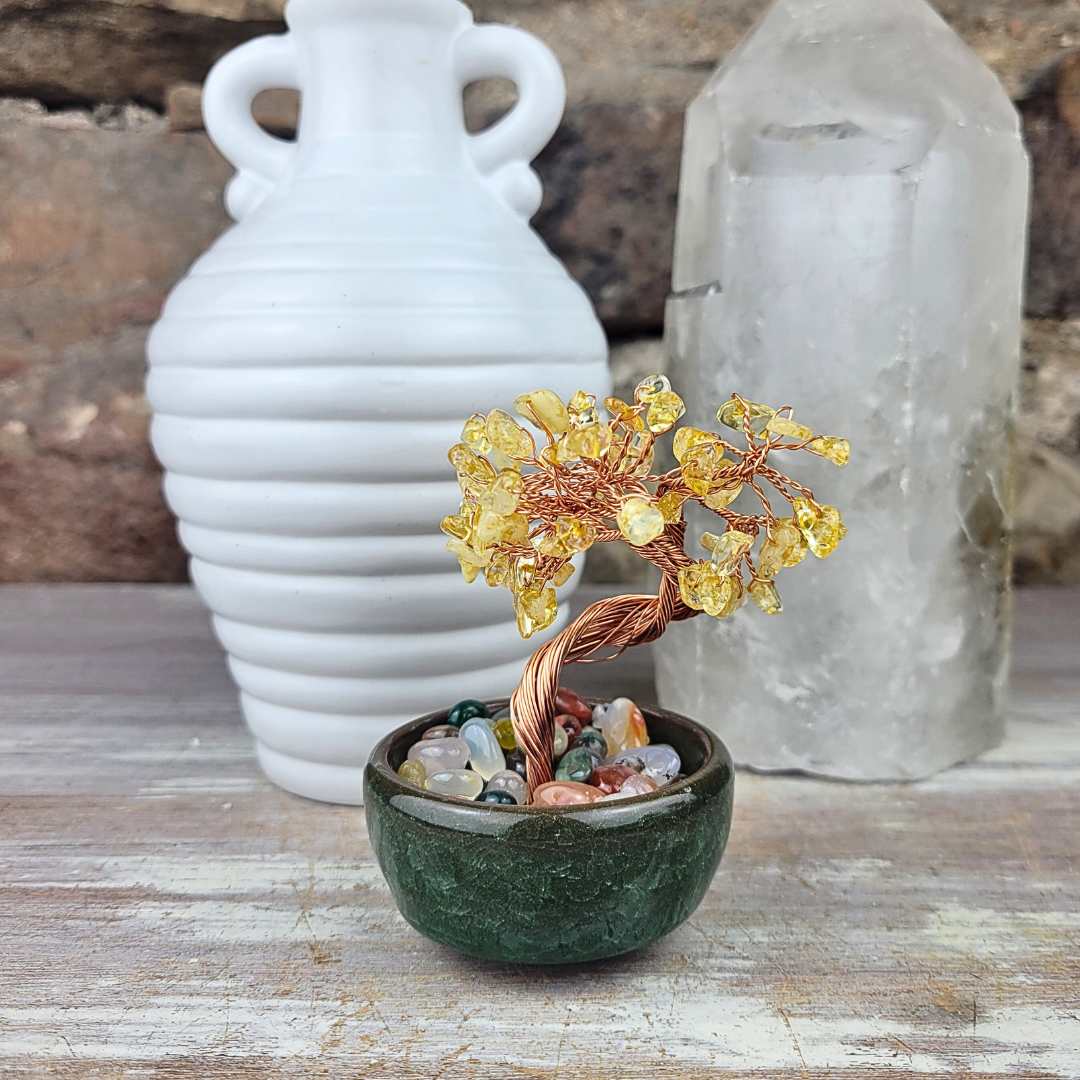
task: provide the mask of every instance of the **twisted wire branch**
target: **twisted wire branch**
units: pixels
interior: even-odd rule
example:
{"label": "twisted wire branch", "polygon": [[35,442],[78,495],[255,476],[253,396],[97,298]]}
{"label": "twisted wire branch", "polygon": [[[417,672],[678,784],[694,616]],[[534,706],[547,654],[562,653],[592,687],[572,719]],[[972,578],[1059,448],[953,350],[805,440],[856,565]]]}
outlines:
{"label": "twisted wire branch", "polygon": [[[663,571],[658,595],[619,595],[596,602],[532,656],[510,701],[511,718],[518,744],[526,756],[529,798],[538,786],[551,781],[556,698],[562,669],[568,663],[610,659],[629,647],[659,639],[670,621],[681,621],[701,614],[683,603],[678,586],[678,571],[694,562],[684,551],[685,521],[667,525],[659,538],[635,550]],[[595,657],[591,654],[607,649],[617,650],[610,656]]]}

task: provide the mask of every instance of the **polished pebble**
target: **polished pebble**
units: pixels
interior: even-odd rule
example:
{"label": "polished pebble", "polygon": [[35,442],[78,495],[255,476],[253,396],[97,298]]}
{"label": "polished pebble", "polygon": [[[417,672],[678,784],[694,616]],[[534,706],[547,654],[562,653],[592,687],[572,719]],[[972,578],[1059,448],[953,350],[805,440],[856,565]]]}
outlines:
{"label": "polished pebble", "polygon": [[458,797],[474,801],[484,788],[483,780],[477,772],[462,769],[436,772],[428,776],[425,783],[426,789],[438,794]]}
{"label": "polished pebble", "polygon": [[470,765],[485,780],[506,768],[505,757],[494,732],[488,723],[486,718],[476,717],[465,722],[461,728],[460,737],[471,749]]}
{"label": "polished pebble", "polygon": [[425,783],[427,772],[425,767],[422,762],[414,759],[408,759],[399,766],[397,772],[398,776],[410,783],[423,787]]}
{"label": "polished pebble", "polygon": [[569,747],[569,737],[566,729],[556,723],[553,733],[553,755],[556,760],[564,755]]}
{"label": "polished pebble", "polygon": [[491,715],[486,705],[481,701],[473,699],[466,699],[457,703],[447,714],[447,724],[460,728],[469,720],[478,717],[487,718]]}
{"label": "polished pebble", "polygon": [[526,803],[528,795],[527,785],[522,776],[512,769],[508,769],[497,773],[489,779],[486,786],[488,791],[503,791],[512,797],[517,804],[522,805]]}
{"label": "polished pebble", "polygon": [[599,789],[581,783],[562,781],[554,781],[539,786],[534,791],[533,804],[539,806],[555,806],[592,803],[603,797]]}
{"label": "polished pebble", "polygon": [[508,716],[495,722],[493,728],[497,740],[501,748],[505,751],[511,751],[517,748],[517,741],[512,722]]}
{"label": "polished pebble", "polygon": [[609,751],[606,739],[600,732],[590,727],[585,727],[574,741],[574,749],[593,747],[601,762],[608,756]]}
{"label": "polished pebble", "polygon": [[564,713],[556,716],[556,723],[563,727],[567,734],[571,746],[574,740],[581,732],[583,726],[580,720],[573,715]]}
{"label": "polished pebble", "polygon": [[555,709],[557,713],[571,715],[578,719],[581,724],[588,724],[592,717],[592,708],[578,695],[573,691],[561,686],[557,692],[555,703]]}
{"label": "polished pebble", "polygon": [[624,750],[612,755],[609,764],[624,764],[653,779],[661,786],[669,782],[681,772],[682,765],[680,756],[674,748],[667,744],[652,744],[645,746]]}
{"label": "polished pebble", "polygon": [[505,758],[507,769],[516,772],[524,779],[527,774],[527,763],[524,753],[519,749],[506,754]]}
{"label": "polished pebble", "polygon": [[408,753],[408,758],[422,763],[429,777],[434,773],[449,770],[461,770],[470,762],[471,749],[467,742],[459,737],[446,739],[422,740],[411,747]]}
{"label": "polished pebble", "polygon": [[510,707],[507,705],[496,711],[490,717],[493,725],[504,719],[509,719],[510,715]]}
{"label": "polished pebble", "polygon": [[627,698],[614,699],[596,722],[607,743],[608,752],[606,756],[617,754],[623,750],[647,745],[649,741],[647,729],[643,715],[633,701]]}
{"label": "polished pebble", "polygon": [[604,796],[598,801],[613,801],[631,798],[638,795],[647,794],[658,789],[656,783],[649,778],[636,773],[633,777],[627,779],[619,790]]}
{"label": "polished pebble", "polygon": [[628,765],[618,764],[605,764],[595,768],[589,780],[590,784],[597,787],[606,795],[619,790],[627,778],[638,775],[636,771]]}
{"label": "polished pebble", "polygon": [[517,805],[517,801],[509,792],[495,789],[482,792],[477,801],[482,803],[502,805]]}
{"label": "polished pebble", "polygon": [[426,730],[422,736],[423,741],[459,736],[459,728],[446,724],[442,725],[437,725]]}
{"label": "polished pebble", "polygon": [[576,748],[567,752],[558,763],[555,775],[557,781],[570,781],[585,784],[589,782],[594,769],[595,762],[586,748]]}

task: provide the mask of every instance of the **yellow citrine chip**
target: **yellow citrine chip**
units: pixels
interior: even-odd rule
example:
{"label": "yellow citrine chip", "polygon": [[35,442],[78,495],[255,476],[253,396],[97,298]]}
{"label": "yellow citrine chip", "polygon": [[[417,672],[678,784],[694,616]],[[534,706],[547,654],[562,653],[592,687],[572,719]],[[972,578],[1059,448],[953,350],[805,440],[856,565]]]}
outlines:
{"label": "yellow citrine chip", "polygon": [[469,533],[469,526],[464,517],[457,515],[446,516],[441,522],[440,527],[441,531],[452,537],[462,540],[467,540]]}
{"label": "yellow citrine chip", "polygon": [[550,390],[542,389],[519,395],[514,402],[514,408],[522,416],[537,427],[554,435],[564,432],[569,428],[570,423],[568,410],[557,394]]}
{"label": "yellow citrine chip", "polygon": [[470,584],[474,582],[481,571],[481,567],[467,562],[464,562],[459,559],[459,566],[466,583]]}
{"label": "yellow citrine chip", "polygon": [[534,455],[535,449],[533,440],[529,433],[517,423],[509,413],[496,408],[488,414],[486,425],[486,433],[493,447],[512,458],[520,460]]}
{"label": "yellow citrine chip", "polygon": [[572,563],[566,562],[551,576],[551,583],[556,587],[560,587],[566,583],[574,573],[576,568]]}
{"label": "yellow citrine chip", "polygon": [[795,520],[811,551],[816,557],[824,559],[833,552],[846,533],[838,510],[830,506],[818,506],[807,499],[801,497],[794,500]]}
{"label": "yellow citrine chip", "polygon": [[722,573],[728,573],[733,570],[743,556],[753,545],[753,536],[736,529],[729,529],[717,537],[711,533],[704,533],[701,538],[702,545],[712,552],[712,563]]}
{"label": "yellow citrine chip", "polygon": [[484,458],[477,455],[470,447],[463,443],[458,443],[451,447],[447,455],[448,459],[460,475],[481,484],[489,483],[496,477],[496,471],[493,465]]}
{"label": "yellow citrine chip", "polygon": [[789,418],[774,414],[766,426],[767,431],[783,436],[794,438],[800,441],[809,440],[813,435],[812,429],[804,425],[799,424]]}
{"label": "yellow citrine chip", "polygon": [[734,595],[736,578],[720,573],[712,563],[703,563],[698,576],[698,594],[701,600],[702,608],[707,614],[720,618],[724,617]]}
{"label": "yellow citrine chip", "polygon": [[520,473],[508,468],[500,472],[496,478],[477,496],[480,506],[497,514],[504,515],[513,514],[516,510],[524,489],[524,484]]}
{"label": "yellow citrine chip", "polygon": [[486,454],[490,452],[492,447],[486,433],[486,417],[482,414],[475,414],[466,421],[461,434],[462,441],[478,454]]}
{"label": "yellow citrine chip", "polygon": [[843,466],[847,464],[850,458],[850,444],[848,440],[839,437],[819,436],[812,439],[808,448],[813,452],[824,457],[837,466]]}
{"label": "yellow citrine chip", "polygon": [[744,407],[743,402],[733,399],[724,403],[717,412],[717,419],[726,426],[742,432],[744,415],[749,414],[749,427],[754,436],[761,437],[775,414],[775,410],[755,402],[746,402]]}
{"label": "yellow citrine chip", "polygon": [[518,629],[522,637],[528,638],[534,633],[547,627],[555,620],[558,611],[556,594],[553,588],[547,587],[540,589],[529,589],[524,591],[517,597],[515,605]]}
{"label": "yellow citrine chip", "polygon": [[611,445],[612,439],[611,429],[605,424],[594,423],[569,432],[558,445],[565,448],[563,452],[574,457],[582,457],[596,460],[604,457]]}
{"label": "yellow citrine chip", "polygon": [[541,555],[562,559],[568,557],[571,553],[562,539],[554,535],[550,535],[533,539],[533,544]]}
{"label": "yellow citrine chip", "polygon": [[667,432],[684,414],[686,410],[684,402],[678,394],[670,390],[654,395],[649,401],[649,406],[644,420],[649,430],[655,433]]}
{"label": "yellow citrine chip", "polygon": [[606,397],[604,400],[604,407],[613,418],[620,419],[635,415],[634,408],[627,403],[616,397]]}
{"label": "yellow citrine chip", "polygon": [[570,553],[576,553],[588,549],[596,539],[596,528],[574,516],[561,516],[556,519],[556,535]]}
{"label": "yellow citrine chip", "polygon": [[491,555],[488,565],[485,570],[485,579],[488,586],[495,587],[507,584],[512,572],[512,566],[510,558],[504,553],[500,551],[495,551]]}
{"label": "yellow citrine chip", "polygon": [[659,508],[644,498],[633,497],[625,501],[616,516],[616,522],[622,534],[628,542],[635,546],[643,546],[655,540],[663,531],[665,524],[663,515]]}
{"label": "yellow citrine chip", "polygon": [[486,510],[481,513],[475,529],[476,542],[484,546],[498,543],[521,544],[527,543],[529,527],[527,518],[519,514],[502,515]]}
{"label": "yellow citrine chip", "polygon": [[805,556],[807,549],[807,542],[792,518],[784,518],[776,521],[771,529],[771,535],[779,547],[781,559],[784,567],[790,567],[798,564]]}
{"label": "yellow citrine chip", "polygon": [[477,551],[463,541],[452,537],[446,544],[446,549],[457,556],[460,562],[482,567],[487,565],[491,555],[490,551]]}
{"label": "yellow citrine chip", "polygon": [[714,444],[719,440],[717,435],[688,426],[679,429],[674,436],[673,445],[673,454],[679,462],[683,462],[686,454],[691,448],[705,444]]}
{"label": "yellow citrine chip", "polygon": [[648,404],[655,400],[659,395],[671,392],[671,383],[665,375],[649,375],[641,380],[635,390],[635,401],[639,404]]}
{"label": "yellow citrine chip", "polygon": [[705,564],[698,562],[679,570],[678,579],[681,597],[685,605],[695,610],[704,610],[704,604],[700,594],[700,583],[702,568]]}
{"label": "yellow citrine chip", "polygon": [[737,483],[730,487],[722,487],[711,491],[704,497],[704,505],[708,508],[715,511],[725,508],[741,493],[742,483]]}
{"label": "yellow citrine chip", "polygon": [[685,500],[684,496],[676,492],[668,492],[658,500],[658,507],[666,523],[676,523],[682,519],[682,506]]}
{"label": "yellow citrine chip", "polygon": [[763,612],[771,615],[780,614],[782,610],[782,603],[778,592],[773,582],[769,580],[754,578],[748,587],[749,596]]}

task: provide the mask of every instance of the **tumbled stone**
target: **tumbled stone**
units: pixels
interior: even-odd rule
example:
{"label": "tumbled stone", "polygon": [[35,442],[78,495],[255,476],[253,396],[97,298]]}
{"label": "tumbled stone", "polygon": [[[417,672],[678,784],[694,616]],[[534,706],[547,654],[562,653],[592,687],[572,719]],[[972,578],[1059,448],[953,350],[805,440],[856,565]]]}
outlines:
{"label": "tumbled stone", "polygon": [[501,791],[510,795],[516,803],[523,805],[527,802],[528,793],[526,781],[515,770],[509,769],[494,774],[487,782],[486,787],[488,791]]}
{"label": "tumbled stone", "polygon": [[640,795],[648,794],[658,789],[658,785],[652,779],[641,774],[635,774],[626,780],[618,791],[604,796],[600,801],[612,801],[631,798]]}
{"label": "tumbled stone", "polygon": [[566,732],[571,746],[582,730],[582,722],[574,715],[568,713],[564,713],[556,716],[556,723],[563,727]]}
{"label": "tumbled stone", "polygon": [[667,744],[655,744],[639,747],[626,749],[612,756],[610,764],[628,765],[636,771],[648,776],[661,786],[680,773],[682,766],[680,755],[674,748]]}
{"label": "tumbled stone", "polygon": [[482,793],[477,800],[478,802],[496,805],[517,805],[517,800],[507,791],[496,789],[490,789]]}
{"label": "tumbled stone", "polygon": [[556,780],[565,781],[571,781],[584,784],[588,783],[594,768],[594,760],[586,748],[580,747],[569,751],[563,756],[556,769]]}
{"label": "tumbled stone", "polygon": [[506,754],[505,759],[507,770],[513,771],[523,778],[527,777],[527,765],[525,756],[523,752],[520,748]]}
{"label": "tumbled stone", "polygon": [[607,743],[608,756],[618,753],[624,749],[646,745],[649,741],[644,717],[633,701],[627,698],[614,699],[598,719],[598,725]]}
{"label": "tumbled stone", "polygon": [[512,722],[508,716],[499,720],[493,724],[493,730],[500,747],[505,751],[510,751],[517,748],[517,741]]}
{"label": "tumbled stone", "polygon": [[459,729],[453,725],[445,724],[434,726],[426,730],[421,737],[422,741],[432,740],[459,736]]}
{"label": "tumbled stone", "polygon": [[554,806],[589,803],[597,801],[603,797],[599,789],[579,782],[561,781],[553,781],[536,787],[533,796],[533,805],[542,806]]}
{"label": "tumbled stone", "polygon": [[599,789],[606,795],[619,790],[627,778],[637,775],[636,771],[628,765],[620,764],[605,764],[594,769],[588,782]]}
{"label": "tumbled stone", "polygon": [[585,727],[574,741],[574,749],[583,748],[598,756],[599,761],[602,762],[608,756],[609,748],[605,738],[600,732],[591,727]]}
{"label": "tumbled stone", "polygon": [[553,755],[556,760],[565,754],[569,746],[569,736],[565,728],[558,724],[555,724],[553,730]]}
{"label": "tumbled stone", "polygon": [[484,781],[476,771],[462,769],[453,770],[439,771],[428,776],[425,783],[426,789],[438,794],[458,797],[474,801],[484,788]]}
{"label": "tumbled stone", "polygon": [[487,718],[478,716],[466,721],[461,728],[460,738],[468,745],[471,751],[470,765],[486,780],[506,768],[505,757],[494,732],[487,722]]}
{"label": "tumbled stone", "polygon": [[420,762],[426,770],[428,776],[440,771],[464,769],[470,759],[471,749],[468,743],[460,737],[418,741],[409,749],[408,759]]}
{"label": "tumbled stone", "polygon": [[559,687],[555,701],[555,708],[557,713],[570,715],[579,720],[581,724],[587,724],[591,722],[593,710],[583,699],[572,690],[564,687]]}
{"label": "tumbled stone", "polygon": [[424,787],[427,775],[427,770],[422,762],[414,759],[406,759],[398,768],[397,773],[400,778],[418,786]]}
{"label": "tumbled stone", "polygon": [[447,723],[458,728],[462,727],[468,720],[479,717],[487,719],[490,715],[489,710],[484,703],[474,699],[466,699],[457,703],[449,712],[447,716]]}

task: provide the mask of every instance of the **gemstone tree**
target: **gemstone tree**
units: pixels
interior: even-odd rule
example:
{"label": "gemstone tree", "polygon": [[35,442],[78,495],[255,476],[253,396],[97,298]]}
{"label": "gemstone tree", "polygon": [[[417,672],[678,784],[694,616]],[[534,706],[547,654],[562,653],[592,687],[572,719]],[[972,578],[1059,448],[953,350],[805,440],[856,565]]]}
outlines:
{"label": "gemstone tree", "polygon": [[[777,471],[769,462],[770,451],[801,450],[843,466],[850,448],[843,438],[818,435],[793,419],[790,406],[776,410],[734,395],[718,409],[717,420],[745,437],[745,450],[714,432],[684,426],[675,433],[673,448],[679,467],[662,474],[651,473],[656,439],[673,428],[686,409],[665,376],[649,376],[638,385],[633,405],[610,397],[603,404],[611,420],[602,420],[594,398],[579,391],[566,404],[548,389],[520,396],[514,407],[543,437],[542,445],[508,413],[500,410],[471,417],[447,457],[457,471],[463,499],[459,513],[441,522],[465,579],[511,590],[520,633],[526,638],[552,624],[557,614],[556,588],[574,574],[573,557],[595,543],[623,538],[663,571],[658,596],[616,596],[594,604],[532,657],[510,706],[512,733],[487,728],[481,719],[465,719],[461,736],[474,739],[473,756],[483,755],[485,776],[500,774],[518,748],[525,753],[530,794],[553,781],[552,758],[566,749],[569,728],[575,728],[575,747],[563,759],[555,797],[593,770],[582,720],[600,723],[605,753],[639,748],[647,742],[645,723],[633,702],[617,698],[597,718],[584,703],[558,691],[562,665],[658,638],[669,624],[703,613],[724,620],[751,600],[767,615],[782,611],[775,579],[782,569],[798,564],[808,552],[823,560],[846,534],[837,509],[816,502],[811,491]],[[695,560],[685,552],[684,504],[696,504],[724,521],[723,532],[704,532],[699,539],[709,558]],[[409,752],[441,767],[449,752],[434,738]],[[760,502],[761,514],[742,513],[728,506],[745,486]],[[765,486],[792,507],[790,516],[775,515]],[[482,702],[460,702],[450,713],[452,726]]]}
{"label": "gemstone tree", "polygon": [[[657,648],[659,689],[664,704],[713,724],[740,763],[857,778],[916,778],[977,752],[999,739],[1006,644],[1009,510],[1008,455],[1018,360],[1028,174],[1016,112],[993,75],[922,0],[777,0],[757,28],[720,68],[687,113],[672,296],[666,321],[673,376],[688,395],[691,422],[700,422],[719,387],[752,384],[765,396],[782,393],[800,401],[823,425],[843,427],[858,443],[860,453],[836,486],[854,537],[843,559],[799,575],[786,595],[801,617],[737,630],[705,619],[679,627]],[[836,461],[837,445],[823,439],[817,452]]]}

